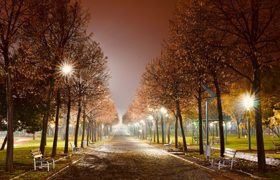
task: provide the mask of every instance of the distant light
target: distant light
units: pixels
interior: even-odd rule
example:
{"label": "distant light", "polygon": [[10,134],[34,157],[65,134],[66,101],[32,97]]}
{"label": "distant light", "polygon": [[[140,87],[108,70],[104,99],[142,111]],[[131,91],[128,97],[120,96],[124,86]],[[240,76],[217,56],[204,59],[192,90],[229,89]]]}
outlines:
{"label": "distant light", "polygon": [[149,115],[148,118],[149,120],[153,120],[153,116],[151,115]]}
{"label": "distant light", "polygon": [[167,112],[167,110],[163,107],[161,107],[160,110],[161,113],[166,114]]}
{"label": "distant light", "polygon": [[227,127],[230,128],[231,128],[232,125],[231,122],[227,122]]}

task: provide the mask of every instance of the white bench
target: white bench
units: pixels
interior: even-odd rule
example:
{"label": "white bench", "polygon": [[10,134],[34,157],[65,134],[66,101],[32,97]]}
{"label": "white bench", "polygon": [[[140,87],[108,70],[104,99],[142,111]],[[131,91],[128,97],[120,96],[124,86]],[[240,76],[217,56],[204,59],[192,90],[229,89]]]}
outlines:
{"label": "white bench", "polygon": [[74,144],[70,142],[71,147],[72,149],[72,153],[74,153],[80,151],[80,148],[76,147],[75,146]]}
{"label": "white bench", "polygon": [[171,139],[168,144],[164,144],[164,148],[167,149],[169,149],[171,147],[172,143],[172,139]]}
{"label": "white bench", "polygon": [[34,166],[34,170],[36,170],[38,168],[42,169],[43,168],[47,168],[48,172],[50,169],[50,165],[52,165],[54,170],[55,166],[55,162],[54,159],[44,159],[42,154],[40,150],[38,149],[33,149],[35,150],[31,150],[31,154],[33,158]]}
{"label": "white bench", "polygon": [[[235,159],[235,158],[237,151],[233,149],[226,148],[224,153],[224,157],[220,158],[218,162],[218,167],[219,171],[222,167],[230,167],[231,171],[232,170]],[[214,166],[214,160],[212,160],[212,166]]]}

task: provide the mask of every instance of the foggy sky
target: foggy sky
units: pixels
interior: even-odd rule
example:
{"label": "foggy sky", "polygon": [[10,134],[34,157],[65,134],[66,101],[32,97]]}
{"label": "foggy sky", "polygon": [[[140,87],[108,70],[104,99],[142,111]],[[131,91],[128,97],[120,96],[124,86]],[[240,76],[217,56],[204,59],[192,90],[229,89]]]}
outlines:
{"label": "foggy sky", "polygon": [[112,77],[110,80],[110,89],[115,103],[120,114],[121,115],[126,112],[127,108],[133,99],[142,74],[148,61],[158,56],[160,53],[161,46],[164,38],[166,37],[168,29],[168,22],[171,16],[176,0],[82,0],[83,6],[89,13],[91,17],[88,27],[88,33],[93,32],[93,39],[99,42],[107,58],[108,56],[110,73]]}

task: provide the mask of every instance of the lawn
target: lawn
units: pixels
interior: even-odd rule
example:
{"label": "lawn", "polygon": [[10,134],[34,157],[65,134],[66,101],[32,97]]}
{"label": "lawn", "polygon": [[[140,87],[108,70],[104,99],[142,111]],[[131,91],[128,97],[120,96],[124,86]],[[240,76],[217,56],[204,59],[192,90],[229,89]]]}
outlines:
{"label": "lawn", "polygon": [[[236,149],[234,150],[243,151],[247,151],[248,149],[248,138],[243,137],[239,138],[236,136],[238,135],[230,134],[228,135],[227,136],[227,140],[225,146],[227,148]],[[266,155],[269,156],[277,158],[280,158],[280,154],[276,154],[274,150],[274,145],[272,144],[272,140],[273,141],[279,142],[279,139],[280,138],[267,135],[264,135],[264,144],[266,152]],[[186,139],[188,146],[188,147],[196,149],[198,149],[198,145],[196,141],[192,141],[192,137],[191,136],[187,136]],[[252,153],[256,153],[257,146],[256,143],[256,138],[255,136],[251,136],[251,143]],[[173,144],[175,143],[175,139],[174,135],[171,135],[171,139]],[[178,139],[179,144],[182,144],[183,140],[182,141],[182,137],[179,136]],[[218,148],[221,146],[218,144],[216,144],[212,146]],[[209,140],[211,143],[212,137],[212,136],[209,136]],[[159,138],[161,144],[161,134]],[[204,139],[204,144],[205,142],[205,137]],[[166,142],[167,144],[167,139]]]}
{"label": "lawn", "polygon": [[[31,149],[38,149],[40,145],[40,138],[37,138],[37,140],[32,140],[21,145],[16,146],[14,149],[14,166],[15,170],[14,172],[10,174],[5,172],[5,163],[6,151],[0,151],[0,179],[8,179],[15,176],[32,169],[33,167],[33,159],[30,152]],[[31,179],[36,179],[36,177],[44,177],[48,175],[48,173],[45,168],[44,170],[41,170],[27,174],[28,175],[24,178]],[[57,157],[54,159],[58,159],[65,156],[63,152],[64,150],[64,142],[63,140],[59,140],[57,146]],[[45,155],[46,157],[51,156],[53,138],[47,138],[47,143]],[[79,158],[74,156],[74,157],[70,159],[68,158],[58,163],[55,170],[57,170],[62,167],[73,159],[77,158]],[[69,151],[71,154],[71,147],[69,143]],[[72,138],[69,142],[73,142]]]}

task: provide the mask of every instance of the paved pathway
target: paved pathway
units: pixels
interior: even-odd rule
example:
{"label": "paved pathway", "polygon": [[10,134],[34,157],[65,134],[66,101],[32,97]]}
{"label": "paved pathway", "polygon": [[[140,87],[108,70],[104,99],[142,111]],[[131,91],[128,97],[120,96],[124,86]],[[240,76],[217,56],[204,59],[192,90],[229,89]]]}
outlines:
{"label": "paved pathway", "polygon": [[161,150],[153,147],[138,140],[121,133],[117,133],[111,140],[96,148],[92,148],[88,151],[83,159],[59,175],[56,179],[115,179],[177,179],[201,179],[205,180],[210,179],[222,179],[212,173],[194,166],[168,155]]}

